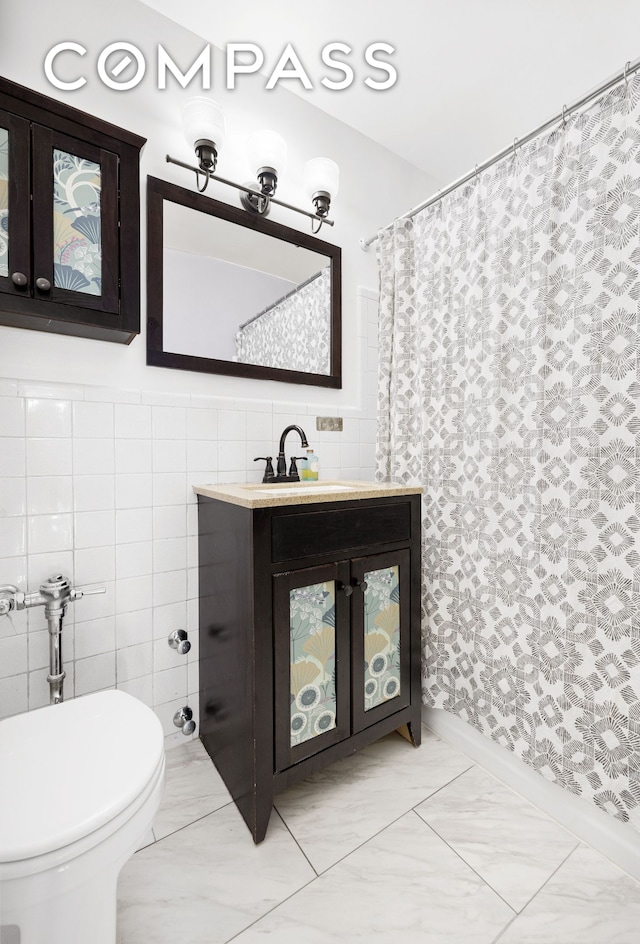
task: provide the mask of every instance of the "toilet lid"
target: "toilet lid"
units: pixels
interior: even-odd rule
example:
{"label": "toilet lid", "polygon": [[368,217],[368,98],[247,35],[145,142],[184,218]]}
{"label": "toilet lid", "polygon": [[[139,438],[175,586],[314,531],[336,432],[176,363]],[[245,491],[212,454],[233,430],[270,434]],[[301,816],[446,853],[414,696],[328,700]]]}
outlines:
{"label": "toilet lid", "polygon": [[162,760],[164,747],[162,726],[152,710],[137,699],[121,691],[111,690],[85,696],[0,721],[0,862],[22,860],[61,848],[101,827],[127,808],[146,788]]}

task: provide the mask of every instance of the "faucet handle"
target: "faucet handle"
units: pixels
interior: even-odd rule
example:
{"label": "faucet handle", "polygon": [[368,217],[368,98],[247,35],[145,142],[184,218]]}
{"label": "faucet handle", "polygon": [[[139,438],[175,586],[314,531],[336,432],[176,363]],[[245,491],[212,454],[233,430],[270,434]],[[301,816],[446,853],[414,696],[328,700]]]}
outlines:
{"label": "faucet handle", "polygon": [[256,457],[253,461],[265,461],[266,465],[264,474],[262,482],[266,482],[269,481],[275,477],[272,462],[273,457]]}
{"label": "faucet handle", "polygon": [[289,476],[299,476],[299,472],[297,466],[297,461],[308,458],[305,456],[299,457],[293,456],[289,458],[290,460]]}

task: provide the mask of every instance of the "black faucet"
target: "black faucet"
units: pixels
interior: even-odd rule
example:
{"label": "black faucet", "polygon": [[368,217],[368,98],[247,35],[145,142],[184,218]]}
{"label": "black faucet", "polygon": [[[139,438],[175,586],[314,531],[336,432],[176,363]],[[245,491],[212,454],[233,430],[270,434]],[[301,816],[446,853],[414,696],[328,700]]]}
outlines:
{"label": "black faucet", "polygon": [[309,446],[305,432],[302,428],[296,425],[290,425],[284,429],[280,438],[279,449],[277,460],[277,474],[274,475],[272,463],[272,457],[258,457],[254,461],[266,460],[266,467],[262,483],[294,482],[299,482],[300,479],[297,467],[297,461],[303,457],[290,456],[290,467],[287,475],[285,451],[285,439],[289,432],[296,431],[299,435],[301,440],[301,444],[304,448]]}
{"label": "black faucet", "polygon": [[285,440],[289,432],[296,431],[300,437],[302,447],[307,448],[309,444],[305,433],[303,429],[296,425],[290,425],[284,429],[280,438],[279,449],[277,460],[277,468],[276,481],[300,481],[296,461],[300,457],[292,457],[288,475],[286,468],[285,445]]}

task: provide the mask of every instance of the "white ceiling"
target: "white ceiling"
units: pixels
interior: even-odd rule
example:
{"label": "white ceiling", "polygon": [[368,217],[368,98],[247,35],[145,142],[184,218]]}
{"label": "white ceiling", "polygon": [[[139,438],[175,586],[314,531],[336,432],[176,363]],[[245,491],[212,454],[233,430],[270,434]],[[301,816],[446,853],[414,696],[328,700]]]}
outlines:
{"label": "white ceiling", "polygon": [[[442,183],[449,182],[561,110],[563,104],[576,100],[640,55],[640,3],[636,0],[326,0],[313,4],[301,0],[143,0],[149,6],[221,48],[230,42],[255,42],[265,51],[265,72],[270,73],[287,43],[291,42],[317,87],[307,92],[298,81],[279,82],[317,106],[395,152]],[[330,91],[320,85],[320,77],[341,78],[323,66],[319,55],[325,43],[343,41],[354,49],[349,59],[356,70],[356,80],[348,90]],[[389,42],[397,50],[391,58],[400,75],[393,89],[374,92],[363,84],[364,77],[382,78],[363,63],[364,47],[375,41]]]}

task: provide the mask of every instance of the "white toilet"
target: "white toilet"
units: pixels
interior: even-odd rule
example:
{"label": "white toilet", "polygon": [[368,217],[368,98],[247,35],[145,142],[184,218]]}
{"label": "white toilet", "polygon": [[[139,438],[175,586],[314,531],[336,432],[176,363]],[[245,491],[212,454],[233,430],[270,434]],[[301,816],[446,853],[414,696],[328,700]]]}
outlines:
{"label": "white toilet", "polygon": [[15,944],[113,944],[116,940],[116,895],[118,874],[150,829],[161,799],[164,783],[165,763],[162,726],[154,713],[140,701],[118,690],[95,693],[0,721],[0,941]]}

